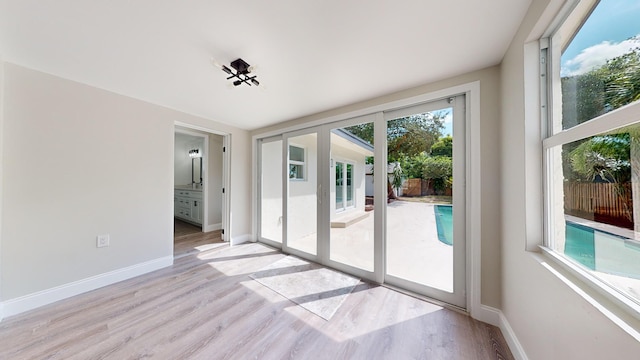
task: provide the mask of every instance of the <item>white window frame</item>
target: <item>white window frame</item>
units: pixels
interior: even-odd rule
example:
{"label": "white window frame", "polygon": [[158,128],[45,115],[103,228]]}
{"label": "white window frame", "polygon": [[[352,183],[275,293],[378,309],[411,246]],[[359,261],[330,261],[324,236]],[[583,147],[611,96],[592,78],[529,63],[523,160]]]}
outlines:
{"label": "white window frame", "polygon": [[[593,0],[574,0],[566,3],[564,7],[540,40],[540,112],[542,140],[542,172],[544,196],[544,237],[539,249],[555,264],[634,317],[640,320],[640,302],[619,291],[587,270],[577,265],[553,249],[554,237],[554,212],[558,206],[554,201],[554,187],[552,150],[562,145],[604,133],[608,131],[634,124],[640,123],[640,102],[633,103],[607,113],[565,130],[561,129],[562,99],[560,73],[560,58],[562,50],[571,39],[574,32],[590,14],[599,1]],[[567,39],[561,44],[560,38]]]}
{"label": "white window frame", "polygon": [[[306,174],[307,168],[306,164],[307,160],[307,151],[306,147],[294,144],[289,144],[288,153],[288,159],[289,175],[290,173],[290,165],[297,165],[302,166],[302,177],[298,177],[294,178],[289,177],[289,181],[306,181],[307,177]],[[291,160],[291,147],[295,147],[303,150],[303,161]]]}

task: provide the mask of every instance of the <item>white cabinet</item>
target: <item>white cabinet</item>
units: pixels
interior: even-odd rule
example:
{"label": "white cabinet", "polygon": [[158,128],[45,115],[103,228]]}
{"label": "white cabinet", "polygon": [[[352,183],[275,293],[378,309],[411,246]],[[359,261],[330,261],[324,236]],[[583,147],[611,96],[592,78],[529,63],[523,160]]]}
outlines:
{"label": "white cabinet", "polygon": [[189,190],[175,189],[174,194],[174,217],[193,223],[201,225],[203,220],[202,191]]}

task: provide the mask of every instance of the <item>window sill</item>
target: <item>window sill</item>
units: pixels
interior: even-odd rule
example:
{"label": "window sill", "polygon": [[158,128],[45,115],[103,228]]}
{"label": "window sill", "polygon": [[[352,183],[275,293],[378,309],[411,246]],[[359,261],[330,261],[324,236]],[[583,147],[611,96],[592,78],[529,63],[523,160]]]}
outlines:
{"label": "window sill", "polygon": [[[640,329],[637,325],[640,320],[640,305],[623,294],[615,290],[600,279],[574,264],[547,247],[543,246],[539,246],[545,260],[548,259],[549,263],[541,261],[542,265],[555,275],[568,286],[615,323],[640,342]],[[635,326],[629,324],[635,322]]]}

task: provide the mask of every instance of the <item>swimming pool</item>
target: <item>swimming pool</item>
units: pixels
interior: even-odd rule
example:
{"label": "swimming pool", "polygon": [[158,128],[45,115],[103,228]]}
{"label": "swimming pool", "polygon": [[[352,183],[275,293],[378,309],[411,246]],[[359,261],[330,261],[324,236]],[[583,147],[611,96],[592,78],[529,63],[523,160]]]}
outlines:
{"label": "swimming pool", "polygon": [[[590,270],[631,278],[640,279],[640,242],[570,221],[566,221],[564,255],[574,260]],[[453,228],[452,205],[434,205],[434,211],[439,242],[449,245],[453,245]]]}
{"label": "swimming pool", "polygon": [[640,242],[604,231],[599,230],[580,224],[575,223],[570,221],[566,221],[565,240],[565,255],[591,270],[631,278],[640,279]]}
{"label": "swimming pool", "polygon": [[453,228],[452,209],[452,205],[434,205],[434,210],[437,230],[438,238],[442,243],[449,245],[453,245]]}
{"label": "swimming pool", "polygon": [[591,270],[595,270],[595,230],[589,227],[568,221],[566,222],[565,237],[565,254]]}

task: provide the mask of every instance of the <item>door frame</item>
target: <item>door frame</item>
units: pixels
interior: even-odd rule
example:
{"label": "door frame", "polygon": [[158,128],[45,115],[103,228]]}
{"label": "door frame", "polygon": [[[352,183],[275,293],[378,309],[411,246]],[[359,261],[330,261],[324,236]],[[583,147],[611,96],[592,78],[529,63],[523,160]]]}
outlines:
{"label": "door frame", "polygon": [[[224,190],[222,195],[221,212],[222,216],[221,237],[223,241],[227,242],[233,239],[231,235],[231,218],[229,215],[231,191],[230,184],[230,170],[231,148],[231,134],[217,131],[183,122],[176,121],[174,124],[174,132],[180,132],[195,136],[205,137],[205,152],[208,159],[209,153],[209,147],[208,134],[212,134],[222,136],[223,142],[222,186]],[[218,230],[207,226],[208,212],[209,204],[208,197],[209,191],[212,191],[207,179],[203,179],[203,202],[204,206],[202,232],[208,232]],[[208,175],[208,161],[203,161],[203,168]],[[172,155],[176,145],[172,144]],[[178,126],[183,129],[177,129]]]}
{"label": "door frame", "polygon": [[[466,201],[466,232],[467,236],[466,251],[466,310],[473,318],[493,324],[498,324],[500,320],[499,311],[481,304],[481,220],[481,174],[480,101],[480,81],[478,80],[390,101],[380,101],[375,105],[359,107],[353,110],[324,117],[317,117],[305,122],[296,122],[292,125],[252,134],[253,160],[255,172],[257,139],[277,135],[282,133],[365,115],[376,114],[396,109],[443,98],[458,94],[465,94],[467,134],[467,158]],[[257,239],[255,225],[257,214],[256,204],[254,199],[252,215],[254,220],[253,239]],[[379,164],[375,168],[374,173],[384,171],[383,164]],[[256,191],[256,176],[253,176],[253,190]],[[382,151],[382,146],[377,146],[376,151]],[[385,140],[376,138],[376,144]]]}
{"label": "door frame", "polygon": [[[206,221],[204,220],[208,218],[208,212],[209,204],[208,198],[209,184],[208,177],[209,147],[208,136],[200,132],[191,131],[183,128],[178,128],[177,125],[174,129],[174,134],[177,133],[186,135],[202,139],[203,143],[203,150],[201,174],[204,173],[205,177],[203,178],[202,187],[202,192],[203,200],[202,198],[203,209],[201,229],[201,232],[206,232]],[[174,150],[175,148],[175,142],[174,144]],[[174,175],[175,173],[175,167],[174,169]]]}

